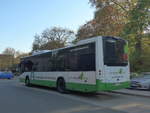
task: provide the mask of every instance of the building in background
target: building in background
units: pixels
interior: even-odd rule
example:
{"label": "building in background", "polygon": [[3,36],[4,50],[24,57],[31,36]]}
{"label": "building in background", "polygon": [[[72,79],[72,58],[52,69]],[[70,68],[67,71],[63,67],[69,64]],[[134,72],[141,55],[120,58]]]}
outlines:
{"label": "building in background", "polygon": [[14,59],[13,55],[4,54],[0,54],[0,71],[9,71],[11,67],[14,63]]}

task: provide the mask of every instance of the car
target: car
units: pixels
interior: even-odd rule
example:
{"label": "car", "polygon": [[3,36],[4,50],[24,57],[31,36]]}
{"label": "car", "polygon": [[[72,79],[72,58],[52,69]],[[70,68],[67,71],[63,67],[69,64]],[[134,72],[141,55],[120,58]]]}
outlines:
{"label": "car", "polygon": [[0,72],[0,79],[9,79],[13,78],[13,73],[9,72]]}
{"label": "car", "polygon": [[143,74],[142,76],[131,79],[131,88],[136,89],[146,89],[150,90],[150,74]]}

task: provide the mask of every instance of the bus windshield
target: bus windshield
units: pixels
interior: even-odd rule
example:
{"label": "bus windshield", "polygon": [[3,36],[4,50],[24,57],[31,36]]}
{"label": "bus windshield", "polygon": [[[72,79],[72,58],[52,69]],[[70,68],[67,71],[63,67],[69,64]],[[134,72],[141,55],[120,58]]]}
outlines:
{"label": "bus windshield", "polygon": [[112,37],[104,37],[103,40],[103,44],[104,60],[104,65],[111,66],[126,66],[128,63],[127,48],[128,50],[127,44],[125,40]]}

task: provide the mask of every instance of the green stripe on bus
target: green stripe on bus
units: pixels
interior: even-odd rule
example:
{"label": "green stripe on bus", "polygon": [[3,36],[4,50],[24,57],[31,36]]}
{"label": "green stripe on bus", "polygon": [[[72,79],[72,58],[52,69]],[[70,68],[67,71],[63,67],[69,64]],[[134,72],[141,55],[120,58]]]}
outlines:
{"label": "green stripe on bus", "polygon": [[129,88],[130,84],[129,82],[124,82],[116,84],[118,83],[115,84],[111,83],[103,83],[99,80],[96,80],[96,85],[87,84],[73,83],[67,83],[67,89],[78,91],[85,92],[91,92],[102,91],[106,91],[117,90],[125,88]]}
{"label": "green stripe on bus", "polygon": [[[130,82],[124,82],[116,84],[114,83],[115,84],[111,83],[103,83],[99,80],[96,80],[96,85],[89,84],[73,83],[66,83],[66,89],[77,91],[86,92],[90,92],[103,91],[107,91],[116,90],[124,88],[128,88],[130,86]],[[56,87],[56,83],[55,81],[43,80],[31,80],[30,82],[33,84],[38,85],[50,87]],[[19,81],[23,82],[26,81],[22,79]]]}
{"label": "green stripe on bus", "polygon": [[45,86],[50,87],[56,87],[56,82],[55,81],[43,80],[30,80],[31,83],[37,85]]}
{"label": "green stripe on bus", "polygon": [[97,91],[106,91],[117,90],[125,88],[129,88],[130,87],[130,83],[128,80],[128,82],[114,83],[103,83],[99,80],[96,81],[97,87]]}
{"label": "green stripe on bus", "polygon": [[116,90],[124,88],[128,88],[130,84],[129,82],[124,82],[116,84],[110,83],[103,83],[99,80],[97,80],[96,83],[96,85],[85,84],[75,83],[67,83],[67,88],[71,90],[73,90],[85,92],[89,92],[102,91],[107,91]]}
{"label": "green stripe on bus", "polygon": [[97,90],[96,85],[88,84],[74,83],[66,83],[66,88],[70,90],[78,91],[85,92],[96,92]]}
{"label": "green stripe on bus", "polygon": [[25,82],[25,79],[23,78],[19,78],[20,83],[21,82]]}

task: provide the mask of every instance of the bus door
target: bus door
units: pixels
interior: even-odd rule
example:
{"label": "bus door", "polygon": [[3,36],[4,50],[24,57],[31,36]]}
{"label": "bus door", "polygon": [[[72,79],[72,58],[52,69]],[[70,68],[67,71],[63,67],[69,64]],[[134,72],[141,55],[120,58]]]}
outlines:
{"label": "bus door", "polygon": [[34,71],[30,71],[32,72],[29,74],[31,74],[31,78],[29,79],[34,80]]}

